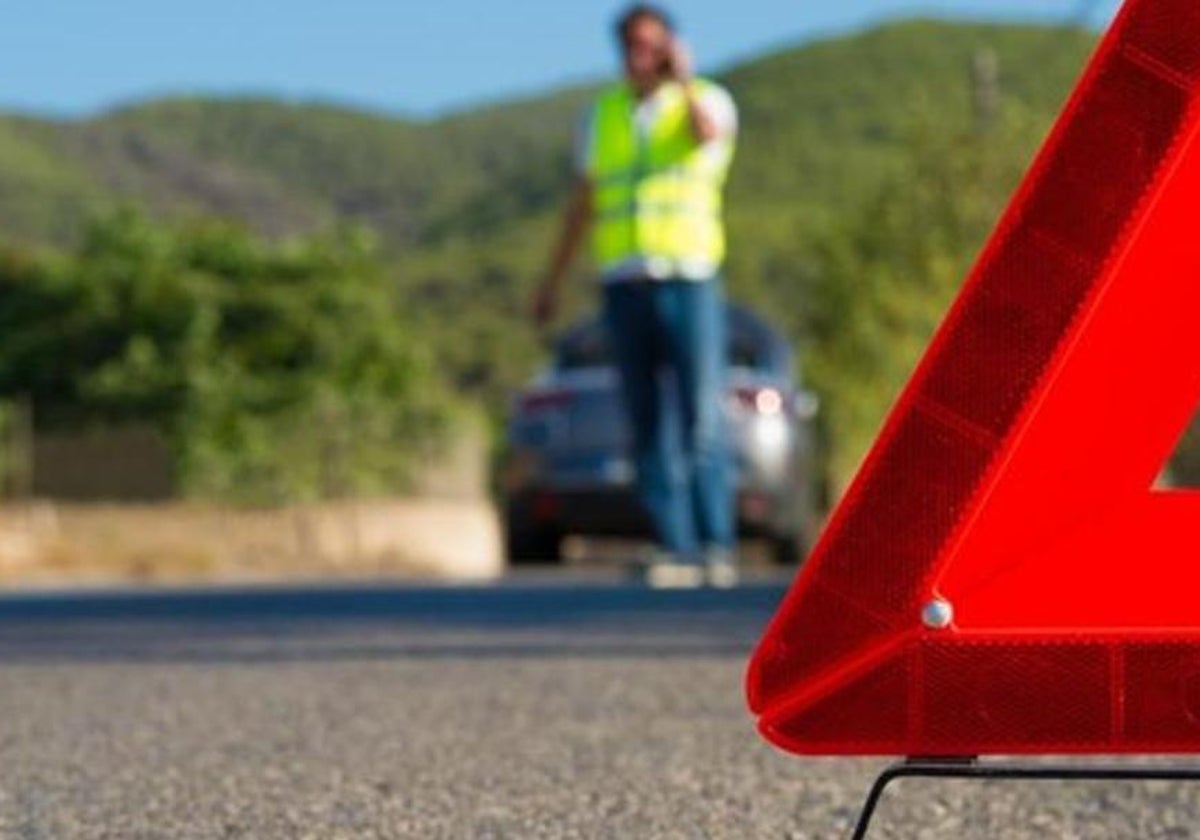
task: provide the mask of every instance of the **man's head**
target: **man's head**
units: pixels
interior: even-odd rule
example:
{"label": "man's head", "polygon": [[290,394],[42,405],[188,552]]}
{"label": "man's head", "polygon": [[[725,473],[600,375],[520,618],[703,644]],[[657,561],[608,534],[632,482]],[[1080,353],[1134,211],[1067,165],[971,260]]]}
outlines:
{"label": "man's head", "polygon": [[664,77],[670,60],[674,31],[674,26],[669,14],[657,7],[643,2],[632,6],[617,19],[616,33],[623,52],[625,73],[630,82],[641,91],[652,90]]}

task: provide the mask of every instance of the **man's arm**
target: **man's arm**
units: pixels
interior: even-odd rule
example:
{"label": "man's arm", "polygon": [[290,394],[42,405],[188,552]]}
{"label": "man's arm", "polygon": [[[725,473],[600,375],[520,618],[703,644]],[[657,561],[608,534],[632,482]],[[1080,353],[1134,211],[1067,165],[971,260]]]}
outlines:
{"label": "man's arm", "polygon": [[674,38],[671,43],[669,58],[669,65],[671,76],[682,85],[685,93],[689,122],[694,139],[701,145],[705,145],[720,138],[723,133],[723,126],[698,94],[696,86],[692,84],[693,76],[693,60],[687,45],[682,39]]}
{"label": "man's arm", "polygon": [[561,297],[563,283],[592,222],[592,198],[593,188],[589,179],[581,176],[576,181],[565,213],[561,232],[553,252],[548,270],[544,280],[535,291],[532,303],[532,313],[536,324],[543,327],[550,323],[556,315]]}
{"label": "man's arm", "polygon": [[696,92],[696,86],[686,83],[685,90],[689,121],[693,136],[700,145],[705,145],[719,138],[722,133],[720,126]]}

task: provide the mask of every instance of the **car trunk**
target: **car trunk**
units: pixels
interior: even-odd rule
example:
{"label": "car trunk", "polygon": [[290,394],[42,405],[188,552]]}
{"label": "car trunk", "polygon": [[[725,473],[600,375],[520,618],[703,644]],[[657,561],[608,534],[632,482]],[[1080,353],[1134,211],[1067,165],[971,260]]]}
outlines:
{"label": "car trunk", "polygon": [[[599,480],[623,478],[628,472],[628,454],[629,432],[615,371],[608,368],[591,368],[561,373],[555,385],[566,396],[550,422],[548,455],[560,474],[564,471],[576,473],[579,480]],[[740,462],[745,454],[747,426],[758,419],[751,395],[776,384],[764,374],[744,368],[735,368],[730,371],[723,407],[735,458]]]}

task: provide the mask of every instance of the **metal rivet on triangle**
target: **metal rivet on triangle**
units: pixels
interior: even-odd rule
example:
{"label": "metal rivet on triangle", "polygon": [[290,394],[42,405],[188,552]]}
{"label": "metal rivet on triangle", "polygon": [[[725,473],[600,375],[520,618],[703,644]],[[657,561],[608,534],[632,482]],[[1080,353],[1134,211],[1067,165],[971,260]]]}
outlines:
{"label": "metal rivet on triangle", "polygon": [[927,603],[922,612],[922,622],[927,628],[938,630],[949,628],[954,618],[954,611],[951,603],[939,598]]}

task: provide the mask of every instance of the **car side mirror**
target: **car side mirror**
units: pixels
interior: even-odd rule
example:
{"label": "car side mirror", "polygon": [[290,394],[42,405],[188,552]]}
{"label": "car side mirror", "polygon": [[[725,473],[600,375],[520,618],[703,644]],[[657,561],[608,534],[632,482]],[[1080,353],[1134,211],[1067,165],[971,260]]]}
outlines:
{"label": "car side mirror", "polygon": [[818,412],[820,407],[820,399],[815,393],[805,390],[800,390],[794,395],[793,402],[793,409],[794,413],[799,419],[810,420],[814,418]]}

